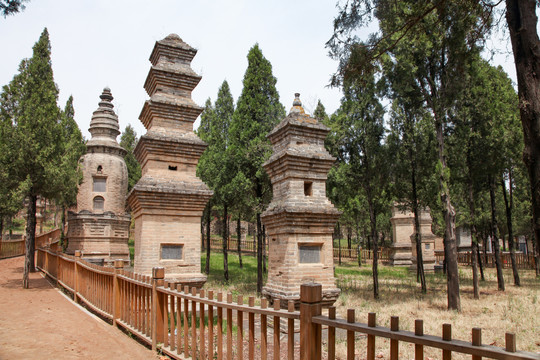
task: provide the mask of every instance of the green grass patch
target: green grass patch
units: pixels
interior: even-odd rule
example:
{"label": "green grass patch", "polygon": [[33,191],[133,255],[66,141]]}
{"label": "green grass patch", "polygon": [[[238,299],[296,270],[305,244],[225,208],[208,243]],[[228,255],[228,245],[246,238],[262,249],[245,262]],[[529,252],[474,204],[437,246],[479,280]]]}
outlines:
{"label": "green grass patch", "polygon": [[[224,274],[224,268],[223,261],[224,257],[222,253],[212,252],[210,259],[210,271],[205,288],[212,289],[220,289],[230,292],[234,295],[243,294],[255,294],[257,281],[257,262],[256,257],[242,255],[243,268],[240,268],[238,253],[229,253],[228,258],[229,282],[225,281]],[[201,272],[204,272],[206,261],[206,254],[201,255]],[[264,282],[266,282],[266,274],[264,274]]]}
{"label": "green grass patch", "polygon": [[[335,275],[360,276],[372,276],[372,269],[371,264],[360,267],[356,264],[352,263],[343,263],[341,266],[337,265],[335,267]],[[407,267],[395,267],[383,266],[379,264],[378,268],[379,278],[394,278],[404,279],[411,276],[411,272],[409,271]]]}

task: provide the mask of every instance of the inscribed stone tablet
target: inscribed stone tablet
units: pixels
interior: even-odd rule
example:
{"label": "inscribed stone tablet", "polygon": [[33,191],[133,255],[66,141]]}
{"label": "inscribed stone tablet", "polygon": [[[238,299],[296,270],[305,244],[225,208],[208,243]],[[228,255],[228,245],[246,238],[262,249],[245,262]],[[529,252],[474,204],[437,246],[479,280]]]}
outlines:
{"label": "inscribed stone tablet", "polygon": [[183,249],[183,245],[168,245],[162,244],[161,259],[164,260],[172,259],[175,260],[181,260],[182,258]]}
{"label": "inscribed stone tablet", "polygon": [[299,245],[299,262],[302,263],[320,263],[320,256],[321,246],[319,245]]}

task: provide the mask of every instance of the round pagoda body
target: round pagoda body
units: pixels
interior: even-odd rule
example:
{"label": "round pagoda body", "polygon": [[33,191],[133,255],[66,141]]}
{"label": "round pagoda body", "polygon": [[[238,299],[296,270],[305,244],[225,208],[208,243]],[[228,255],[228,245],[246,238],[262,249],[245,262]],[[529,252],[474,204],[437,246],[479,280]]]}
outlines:
{"label": "round pagoda body", "polygon": [[128,182],[128,173],[124,158],[126,151],[117,143],[116,138],[120,134],[118,118],[114,111],[112,102],[113,98],[110,89],[104,88],[98,108],[93,114],[89,130],[91,138],[87,143],[87,153],[80,158],[83,175],[83,180],[79,188],[77,199],[77,213],[68,213],[68,253],[73,253],[77,250],[81,250],[84,258],[111,261],[117,259],[129,260],[128,240],[130,219],[125,210],[125,205]]}

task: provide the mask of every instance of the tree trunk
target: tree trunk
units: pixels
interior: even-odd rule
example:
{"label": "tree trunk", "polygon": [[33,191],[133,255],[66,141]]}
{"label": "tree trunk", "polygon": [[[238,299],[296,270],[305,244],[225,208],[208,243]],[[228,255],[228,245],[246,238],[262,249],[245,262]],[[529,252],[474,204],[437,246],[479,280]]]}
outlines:
{"label": "tree trunk", "polygon": [[61,221],[61,227],[60,244],[63,252],[67,251],[68,244],[68,240],[65,235],[65,230],[66,218],[65,214],[66,212],[65,205],[62,205],[61,210],[62,208]]}
{"label": "tree trunk", "polygon": [[24,267],[23,280],[23,288],[29,289],[29,273],[35,271],[34,257],[35,247],[36,216],[36,209],[37,195],[29,195],[28,198],[29,199],[27,213],[26,236],[26,250]]}
{"label": "tree trunk", "polygon": [[419,220],[418,207],[418,197],[416,179],[416,166],[417,166],[415,154],[413,153],[411,145],[409,147],[409,156],[412,160],[411,167],[412,203],[414,218],[414,231],[415,241],[417,256],[417,281],[420,280],[422,293],[427,293],[427,288],[426,284],[424,268],[423,263],[423,257],[421,237]]}
{"label": "tree trunk", "polygon": [[350,226],[350,224],[347,228],[347,241],[348,251],[348,255],[349,259],[351,257],[352,241],[352,230]]}
{"label": "tree trunk", "polygon": [[201,249],[203,253],[205,250],[205,242],[205,223],[206,215],[203,211],[203,219],[201,219],[200,229],[201,237]]}
{"label": "tree trunk", "polygon": [[224,204],[223,217],[223,252],[224,278],[227,283],[228,283],[229,279],[228,262],[228,209],[227,204]]}
{"label": "tree trunk", "polygon": [[531,188],[531,200],[537,261],[540,256],[540,76],[540,42],[537,31],[537,19],[536,12],[537,0],[506,0],[506,17],[512,45],[516,69],[517,78],[520,113],[524,137],[524,148],[523,159],[528,170]]}
{"label": "tree trunk", "polygon": [[4,217],[2,216],[0,216],[0,256],[2,253],[2,247],[3,235],[4,221]]}
{"label": "tree trunk", "polygon": [[206,215],[207,219],[206,220],[206,254],[205,273],[208,275],[210,271],[210,267],[211,245],[211,217],[212,207],[209,203]]}
{"label": "tree trunk", "polygon": [[237,246],[239,261],[239,267],[243,269],[242,256],[241,237],[241,219],[239,214],[237,221]]}
{"label": "tree trunk", "polygon": [[435,116],[435,121],[436,133],[438,144],[439,166],[439,178],[440,198],[442,206],[443,217],[446,224],[444,240],[445,263],[447,278],[447,303],[448,309],[461,311],[457,257],[457,253],[455,227],[455,211],[450,199],[448,172],[444,150],[444,138],[443,125],[439,116]]}
{"label": "tree trunk", "polygon": [[337,224],[338,238],[338,262],[340,266],[342,263],[341,245],[341,231],[340,224],[339,220]]}
{"label": "tree trunk", "polygon": [[267,261],[266,248],[266,230],[264,225],[262,226],[263,244],[263,273],[266,274],[267,272]]}
{"label": "tree trunk", "polygon": [[479,249],[478,244],[476,244],[476,256],[477,256],[480,273],[480,279],[481,281],[485,281],[484,271],[483,270],[483,263],[481,253]]}
{"label": "tree trunk", "polygon": [[263,284],[262,249],[262,226],[259,211],[256,215],[257,229],[257,293],[260,295],[262,291]]}
{"label": "tree trunk", "polygon": [[[476,225],[475,203],[474,198],[474,191],[472,169],[473,166],[470,152],[472,145],[472,140],[469,140],[468,147],[467,155],[468,181],[468,199],[470,215],[471,237],[471,256],[472,264],[473,286],[473,293],[474,299],[479,299],[479,291],[478,268],[478,237]],[[483,277],[483,270],[482,272],[482,279]]]}
{"label": "tree trunk", "polygon": [[508,231],[508,242],[510,254],[513,273],[514,279],[514,285],[520,286],[520,282],[519,275],[515,258],[515,250],[513,238],[512,219],[511,213],[513,204],[512,191],[512,173],[510,170],[509,174],[510,202],[508,201],[506,188],[504,178],[501,178],[501,183],[503,194],[504,201],[505,205],[507,225]]}
{"label": "tree trunk", "polygon": [[490,192],[491,216],[491,226],[492,242],[492,246],[494,249],[495,258],[497,275],[498,285],[498,289],[505,292],[504,278],[503,280],[502,266],[499,246],[497,232],[496,208],[495,201],[495,181],[493,176],[489,176]]}
{"label": "tree trunk", "polygon": [[341,244],[341,237],[339,237],[338,240],[338,263],[341,267],[342,261]]}
{"label": "tree trunk", "polygon": [[378,244],[376,214],[372,198],[371,197],[371,192],[368,185],[366,188],[366,192],[369,210],[370,222],[371,232],[371,236],[373,243],[373,263],[372,267],[373,277],[373,289],[374,299],[379,299],[378,269]]}

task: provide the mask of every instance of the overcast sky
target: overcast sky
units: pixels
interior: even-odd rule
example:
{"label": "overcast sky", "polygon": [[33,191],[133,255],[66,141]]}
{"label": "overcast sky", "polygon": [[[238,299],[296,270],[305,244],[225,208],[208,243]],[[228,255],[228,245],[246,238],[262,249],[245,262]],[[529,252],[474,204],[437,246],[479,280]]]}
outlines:
{"label": "overcast sky", "polygon": [[[332,36],[333,20],[337,12],[335,0],[268,1],[252,0],[212,1],[156,0],[152,1],[102,0],[83,1],[63,0],[31,0],[22,13],[0,19],[0,85],[6,85],[16,73],[21,59],[32,56],[32,47],[46,26],[49,31],[52,49],[52,62],[55,80],[60,90],[59,105],[63,107],[70,94],[74,96],[75,118],[85,137],[89,138],[88,128],[93,111],[97,109],[100,93],[105,86],[110,86],[122,131],[128,123],[133,126],[139,136],[146,132],[138,118],[144,102],[149,97],[142,88],[150,67],[149,57],[155,42],[174,32],[198,51],[191,66],[203,78],[192,94],[195,102],[202,107],[209,96],[214,102],[219,87],[225,78],[229,83],[233,97],[237,101],[242,89],[242,81],[247,65],[247,53],[256,42],[272,65],[281,102],[288,111],[292,105],[295,92],[300,92],[304,106],[310,114],[320,98],[329,113],[337,109],[341,95],[340,89],[327,87],[331,76],[338,64],[328,57],[325,43]],[[498,59],[514,79],[512,57],[502,55]],[[501,49],[509,47],[503,43]]]}

